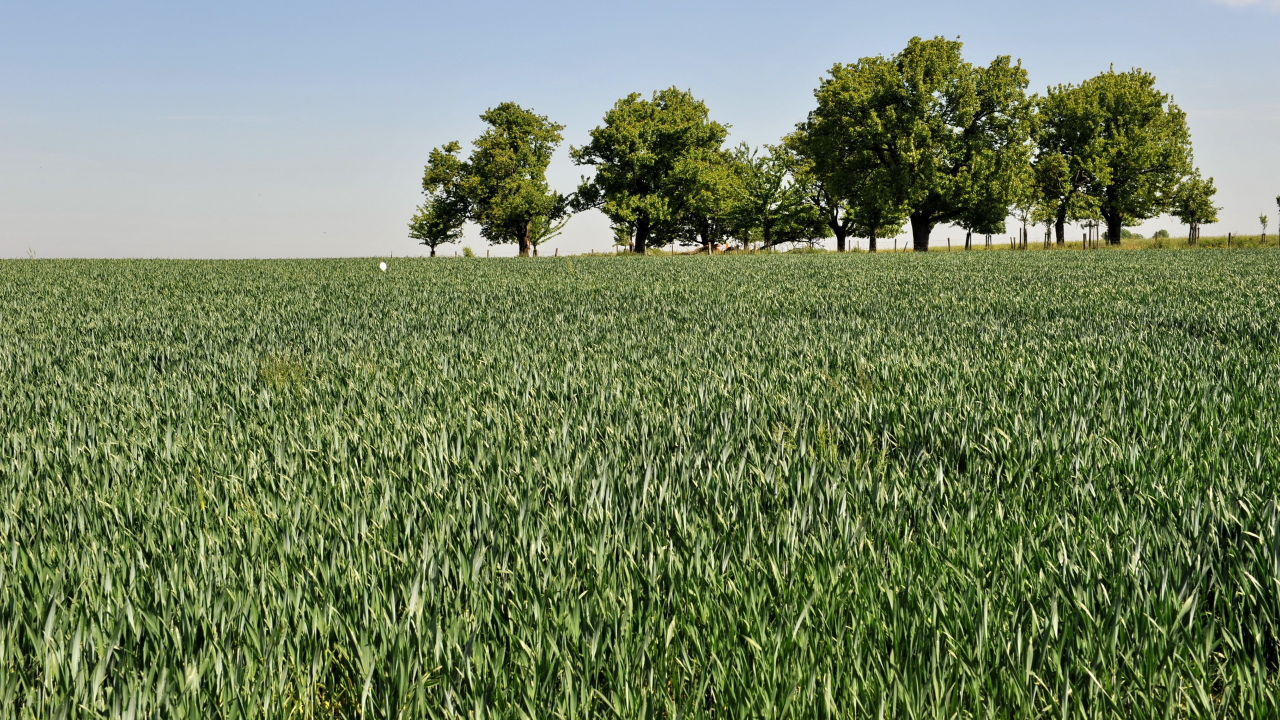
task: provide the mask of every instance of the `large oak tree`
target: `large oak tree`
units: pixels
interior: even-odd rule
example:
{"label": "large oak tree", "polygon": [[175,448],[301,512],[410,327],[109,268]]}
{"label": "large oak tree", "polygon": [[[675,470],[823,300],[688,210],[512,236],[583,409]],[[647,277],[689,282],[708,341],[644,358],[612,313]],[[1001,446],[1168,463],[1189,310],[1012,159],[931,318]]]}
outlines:
{"label": "large oak tree", "polygon": [[1073,192],[1087,196],[1088,203],[1106,221],[1108,243],[1119,244],[1123,226],[1133,225],[1171,209],[1174,195],[1182,182],[1193,170],[1190,136],[1184,113],[1168,95],[1155,88],[1155,76],[1138,69],[1118,73],[1111,69],[1077,86],[1063,85],[1050,89],[1042,109],[1041,154],[1049,150],[1065,157]]}
{"label": "large oak tree", "polygon": [[800,128],[808,135],[816,172],[835,188],[861,188],[872,195],[861,203],[889,222],[898,211],[910,218],[915,251],[927,251],[930,233],[937,224],[989,217],[993,208],[1009,208],[1030,157],[1031,103],[1025,92],[1026,72],[1005,55],[982,68],[963,61],[960,42],[939,37],[930,40],[912,39],[903,51],[892,57],[869,57],[852,64],[836,64],[815,92],[817,107]]}
{"label": "large oak tree", "polygon": [[636,92],[618,101],[604,116],[604,124],[590,131],[590,143],[570,150],[575,164],[595,166],[595,177],[584,181],[575,198],[575,209],[598,207],[617,226],[631,228],[635,252],[642,253],[656,240],[661,243],[677,235],[676,228],[699,195],[697,190],[701,185],[716,186],[715,178],[704,180],[701,175],[722,172],[722,145],[729,127],[709,119],[708,107],[690,93],[673,88],[655,92],[649,101]]}

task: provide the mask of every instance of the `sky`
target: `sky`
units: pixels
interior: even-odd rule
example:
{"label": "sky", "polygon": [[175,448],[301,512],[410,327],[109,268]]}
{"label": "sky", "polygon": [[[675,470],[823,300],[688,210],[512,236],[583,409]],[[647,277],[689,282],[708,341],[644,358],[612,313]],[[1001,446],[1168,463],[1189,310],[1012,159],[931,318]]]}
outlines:
{"label": "sky", "polygon": [[[455,139],[465,144],[483,131],[479,114],[510,100],[566,125],[565,139],[547,174],[553,188],[570,193],[586,171],[567,158],[619,97],[673,86],[690,90],[708,104],[713,118],[732,126],[729,143],[770,144],[791,130],[814,105],[813,90],[832,64],[899,51],[911,37],[960,36],[968,61],[984,65],[1000,54],[1020,59],[1036,92],[1060,83],[1077,83],[1110,67],[1146,69],[1188,114],[1197,165],[1217,182],[1221,223],[1203,228],[1203,235],[1260,232],[1259,214],[1280,227],[1280,0],[1078,0],[1070,3],[999,0],[716,2],[702,0],[594,2],[475,0],[468,2],[290,2],[223,0],[219,2],[24,2],[2,0],[0,30],[0,257],[166,257],[223,258],[417,255],[427,250],[407,237],[406,223],[421,200],[421,171],[431,148]],[[608,222],[595,211],[578,215],[543,252],[611,251]],[[513,255],[512,246],[489,247],[472,227],[462,242],[479,254]],[[1173,218],[1145,222],[1138,232],[1185,232]],[[944,227],[933,234],[935,244],[954,234]]]}

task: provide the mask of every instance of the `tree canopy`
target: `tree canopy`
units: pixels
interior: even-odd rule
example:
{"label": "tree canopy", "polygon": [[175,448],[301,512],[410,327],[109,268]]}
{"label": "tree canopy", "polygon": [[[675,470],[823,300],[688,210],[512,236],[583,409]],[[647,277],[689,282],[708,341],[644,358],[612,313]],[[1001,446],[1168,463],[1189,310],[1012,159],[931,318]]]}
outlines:
{"label": "tree canopy", "polygon": [[428,199],[411,222],[411,236],[433,247],[459,238],[463,221],[469,220],[479,224],[481,235],[493,243],[516,243],[522,256],[530,255],[538,234],[568,214],[568,198],[549,189],[544,173],[561,138],[562,126],[508,101],[479,116],[490,127],[473,143],[474,149],[467,161],[460,160],[461,145],[455,141],[432,150],[424,173],[423,190]]}
{"label": "tree canopy", "polygon": [[[1026,72],[1004,55],[984,68],[963,61],[960,42],[939,37],[927,41],[914,37],[898,56],[864,58],[853,64],[836,64],[815,92],[817,107],[802,126],[817,173],[842,195],[888,224],[900,213],[910,218],[915,250],[927,250],[930,232],[937,223],[967,221],[979,224],[995,212],[1002,223],[1029,160],[1032,105],[1025,92]],[[866,196],[858,200],[854,189],[861,189]]]}
{"label": "tree canopy", "polygon": [[468,217],[469,203],[463,192],[462,180],[470,168],[458,157],[462,147],[456,142],[452,142],[432,150],[424,174],[422,185],[426,200],[417,210],[409,224],[409,237],[420,241],[431,249],[431,256],[435,257],[437,246],[457,241],[462,235],[463,227]]}
{"label": "tree canopy", "polygon": [[472,219],[480,225],[482,236],[494,243],[518,243],[520,255],[528,255],[532,246],[530,238],[536,222],[561,219],[568,210],[567,198],[549,189],[545,176],[552,155],[562,139],[563,126],[512,103],[504,103],[480,116],[490,127],[474,143],[475,149],[468,164],[470,169],[463,182],[464,193],[470,202]]}
{"label": "tree canopy", "polygon": [[785,149],[770,147],[764,155],[742,146],[735,153],[742,169],[742,178],[731,211],[735,233],[747,246],[757,241],[765,248],[788,242],[802,242],[828,237],[830,233],[818,208],[811,202],[805,187],[796,181],[792,173],[794,162]]}
{"label": "tree canopy", "polygon": [[1189,240],[1193,243],[1198,239],[1199,227],[1202,224],[1218,222],[1218,208],[1213,205],[1213,200],[1216,190],[1212,177],[1205,179],[1201,177],[1199,171],[1195,170],[1180,183],[1171,195],[1170,212],[1184,224],[1189,225]]}
{"label": "tree canopy", "polygon": [[1118,244],[1124,225],[1132,225],[1170,210],[1174,192],[1192,171],[1191,143],[1185,115],[1164,92],[1155,89],[1155,76],[1138,69],[1123,72],[1109,70],[1077,86],[1061,85],[1050,89],[1042,110],[1042,151],[1061,153],[1067,160],[1072,195],[1083,195],[1082,202],[1106,222],[1108,242]]}
{"label": "tree canopy", "polygon": [[575,209],[598,207],[615,223],[631,227],[635,253],[643,253],[655,238],[664,244],[686,212],[696,209],[700,187],[716,185],[723,161],[722,148],[729,127],[711,120],[706,105],[689,92],[671,88],[655,92],[649,101],[636,92],[618,101],[605,115],[603,124],[590,131],[590,142],[569,152],[576,164],[595,166],[595,178],[583,181],[576,198]]}
{"label": "tree canopy", "polygon": [[516,243],[524,256],[558,233],[572,212],[599,208],[609,219],[617,240],[638,253],[670,243],[711,247],[728,239],[765,246],[835,236],[837,250],[846,250],[848,237],[866,237],[873,252],[878,239],[897,235],[909,221],[915,250],[926,251],[933,228],[946,222],[981,235],[1004,234],[1011,213],[1019,220],[1024,241],[1029,224],[1044,223],[1063,244],[1067,222],[1080,222],[1095,230],[1105,220],[1108,240],[1118,243],[1126,227],[1168,212],[1192,226],[1193,239],[1201,223],[1216,222],[1212,178],[1204,181],[1194,168],[1186,116],[1143,70],[1107,71],[1079,84],[1050,87],[1043,97],[1027,94],[1027,75],[1019,62],[1000,55],[984,67],[965,61],[960,40],[916,37],[900,53],[835,64],[814,92],[816,107],[779,143],[760,154],[745,147],[725,148],[729,126],[711,119],[707,104],[675,86],[644,97],[635,92],[617,101],[582,146],[569,148],[572,162],[595,169],[570,197],[551,190],[544,176],[564,127],[513,103],[501,104],[480,116],[488,126],[465,161],[456,142],[433,149],[422,181],[426,199],[410,222],[410,236],[431,247],[459,239],[464,221],[473,221],[491,243]]}

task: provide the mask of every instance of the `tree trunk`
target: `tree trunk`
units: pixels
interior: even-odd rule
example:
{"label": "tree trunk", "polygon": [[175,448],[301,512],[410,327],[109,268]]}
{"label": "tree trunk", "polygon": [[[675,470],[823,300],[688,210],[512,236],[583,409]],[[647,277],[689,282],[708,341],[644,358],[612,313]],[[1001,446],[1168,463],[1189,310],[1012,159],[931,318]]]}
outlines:
{"label": "tree trunk", "polygon": [[712,243],[710,235],[710,221],[704,218],[698,222],[698,226],[699,238],[701,239],[704,250],[708,255],[712,254]]}
{"label": "tree trunk", "polygon": [[534,257],[538,257],[538,246],[536,245],[531,245],[532,249],[532,256]]}
{"label": "tree trunk", "polygon": [[524,257],[528,257],[530,253],[531,244],[529,240],[529,231],[527,227],[520,235],[518,239],[519,256]]}
{"label": "tree trunk", "polygon": [[636,220],[636,233],[634,247],[635,254],[645,254],[650,233],[650,222],[647,215],[643,215]]}
{"label": "tree trunk", "polygon": [[843,225],[838,223],[833,223],[830,225],[836,238],[837,252],[846,252],[846,242],[847,232]]}
{"label": "tree trunk", "polygon": [[911,223],[913,239],[913,252],[927,252],[929,244],[929,238],[933,225],[932,221],[922,215],[913,215],[911,218]]}
{"label": "tree trunk", "polygon": [[964,249],[968,251],[972,249],[972,231],[968,230],[966,233]]}
{"label": "tree trunk", "polygon": [[869,237],[868,252],[873,253],[877,252],[877,238],[874,232],[871,232]]}
{"label": "tree trunk", "polygon": [[1110,212],[1106,214],[1107,230],[1107,243],[1110,245],[1119,245],[1122,231],[1122,217],[1120,213],[1116,212]]}
{"label": "tree trunk", "polygon": [[430,251],[431,249],[430,256],[432,258],[436,257],[436,248],[435,246],[431,246]]}
{"label": "tree trunk", "polygon": [[1054,228],[1056,240],[1056,244],[1060,246],[1065,246],[1065,235],[1066,213],[1065,202],[1057,210],[1054,224]]}

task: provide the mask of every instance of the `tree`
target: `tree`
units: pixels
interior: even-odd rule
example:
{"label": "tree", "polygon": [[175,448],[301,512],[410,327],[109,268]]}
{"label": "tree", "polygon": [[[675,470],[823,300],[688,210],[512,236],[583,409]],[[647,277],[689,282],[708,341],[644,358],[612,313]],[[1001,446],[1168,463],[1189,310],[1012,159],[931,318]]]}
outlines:
{"label": "tree", "polygon": [[454,242],[461,238],[465,216],[451,213],[447,207],[430,201],[419,207],[409,224],[409,237],[418,240],[430,248],[430,256],[435,258],[437,246]]}
{"label": "tree", "polygon": [[560,235],[563,229],[568,223],[567,217],[556,222],[549,217],[540,216],[534,220],[529,236],[529,242],[532,248],[533,257],[538,257],[538,247],[545,242]]}
{"label": "tree", "polygon": [[461,148],[458,142],[453,142],[432,150],[424,173],[423,190],[426,200],[417,210],[409,225],[409,237],[420,241],[431,249],[431,256],[436,257],[436,247],[461,239],[463,226],[468,216],[469,204],[462,192],[462,179],[468,171],[467,165],[458,158]]}
{"label": "tree", "polygon": [[1071,85],[1061,85],[1049,88],[1045,97],[1036,99],[1035,147],[1033,165],[1036,189],[1040,202],[1053,213],[1056,242],[1061,245],[1065,244],[1065,227],[1068,221],[1088,220],[1095,215],[1097,202],[1085,195],[1091,181],[1109,178],[1109,170],[1098,147],[1100,141],[1096,130],[1098,114],[1085,90]]}
{"label": "tree", "polygon": [[901,210],[910,218],[915,251],[927,251],[930,232],[938,224],[990,213],[987,207],[1009,207],[1020,171],[1028,163],[1032,105],[1025,94],[1026,72],[1004,55],[985,68],[968,64],[961,56],[962,43],[938,37],[931,40],[912,39],[902,52],[891,58],[869,57],[850,65],[836,64],[815,92],[817,106],[803,126],[809,136],[817,173],[847,191],[855,185],[877,188],[877,208],[886,218]]}
{"label": "tree", "polygon": [[614,246],[620,248],[630,248],[633,246],[634,230],[630,223],[622,222],[614,222],[611,228],[613,232],[614,240]]}
{"label": "tree", "polygon": [[535,224],[542,221],[556,222],[568,214],[567,198],[548,189],[545,173],[555,149],[561,143],[563,126],[512,103],[503,103],[480,116],[490,127],[474,143],[475,149],[468,162],[469,170],[462,181],[463,193],[471,206],[471,218],[480,225],[482,235],[492,243],[518,243],[520,256],[529,256],[532,247],[531,238]]}
{"label": "tree", "polygon": [[1039,208],[1034,195],[1029,194],[1018,197],[1011,209],[1012,215],[1018,222],[1020,226],[1018,240],[1018,245],[1024,248],[1029,238],[1029,225],[1034,225],[1038,217]]}
{"label": "tree", "polygon": [[1007,216],[1015,210],[1014,206],[1019,203],[1027,204],[1031,201],[1023,194],[1021,184],[1015,184],[1012,192],[993,195],[980,185],[969,189],[961,211],[952,221],[966,231],[965,249],[971,248],[971,235],[976,234],[987,236],[1005,234]]}
{"label": "tree", "polygon": [[[571,149],[571,156],[576,164],[595,166],[594,179],[584,180],[575,198],[575,210],[598,206],[615,224],[627,223],[634,229],[634,251],[642,254],[655,238],[662,244],[691,209],[689,201],[697,196],[695,190],[703,179],[702,172],[716,172],[719,153],[729,127],[710,120],[707,106],[687,92],[673,88],[655,92],[649,101],[636,92],[620,100],[605,114],[604,124],[590,131],[591,141],[583,147]],[[654,229],[665,230],[654,237]]]}
{"label": "tree", "polygon": [[1191,143],[1185,115],[1166,94],[1155,89],[1155,76],[1137,69],[1120,73],[1110,70],[1082,83],[1079,87],[1060,86],[1049,92],[1063,99],[1065,121],[1075,135],[1071,142],[1078,154],[1074,168],[1082,174],[1079,191],[1092,198],[1102,219],[1106,222],[1108,243],[1119,244],[1122,228],[1156,216],[1170,209],[1173,193],[1192,169]]}
{"label": "tree", "polygon": [[869,252],[877,252],[877,239],[897,235],[906,221],[907,211],[891,187],[882,181],[883,175],[864,151],[861,161],[847,149],[832,145],[830,136],[813,134],[811,121],[798,124],[797,130],[783,140],[796,157],[796,178],[837,238],[837,249],[843,251],[848,236],[868,239]]}
{"label": "tree", "polygon": [[1198,242],[1200,225],[1217,222],[1220,208],[1213,206],[1213,198],[1216,193],[1213,178],[1202,179],[1197,168],[1181,181],[1171,194],[1170,212],[1189,227],[1188,244],[1194,245]]}
{"label": "tree", "polygon": [[475,148],[467,161],[460,160],[461,144],[452,142],[433,150],[424,174],[423,188],[429,199],[424,207],[422,232],[436,232],[429,225],[451,222],[459,217],[478,223],[482,235],[492,243],[518,243],[520,256],[529,256],[538,227],[548,227],[569,215],[569,199],[549,189],[544,174],[561,139],[562,126],[508,101],[479,116],[490,126],[473,144]]}
{"label": "tree", "polygon": [[766,154],[760,155],[743,145],[735,152],[743,169],[743,176],[731,212],[735,233],[745,247],[758,238],[764,249],[786,242],[809,241],[827,236],[829,231],[816,207],[808,201],[803,187],[792,179],[790,159],[784,149],[770,147]]}
{"label": "tree", "polygon": [[784,160],[801,195],[814,208],[836,240],[837,252],[845,252],[847,248],[847,238],[855,232],[854,219],[847,202],[838,196],[823,178],[816,172],[812,158],[806,157],[807,139],[803,127],[784,138],[781,146],[775,150]]}
{"label": "tree", "polygon": [[848,201],[853,236],[868,239],[868,252],[877,252],[877,239],[894,237],[900,232],[907,219],[907,209],[893,198],[888,187],[875,185],[872,181],[874,175],[866,175],[858,182],[851,183],[850,197]]}
{"label": "tree", "polygon": [[[733,210],[746,170],[736,153],[725,150],[706,151],[699,150],[687,154],[676,163],[668,184],[673,190],[671,207],[673,211],[665,218],[651,223],[647,247],[658,247],[674,243],[686,246],[701,246],[704,251],[710,253],[715,245],[727,239],[733,230]],[[635,222],[616,218],[615,223],[630,227],[628,247],[634,247]]]}

